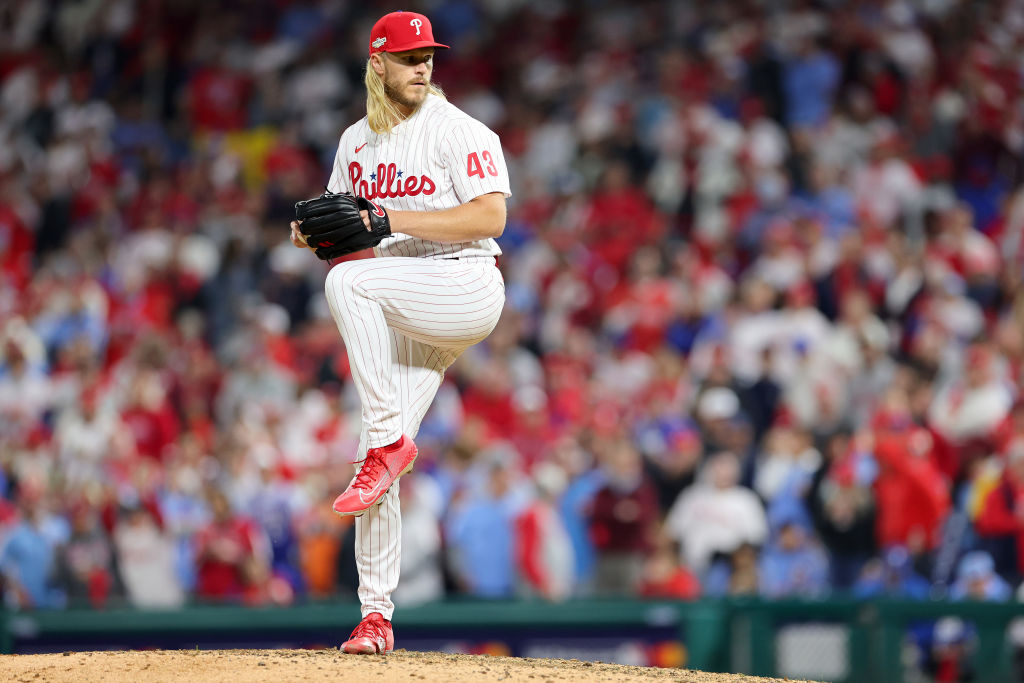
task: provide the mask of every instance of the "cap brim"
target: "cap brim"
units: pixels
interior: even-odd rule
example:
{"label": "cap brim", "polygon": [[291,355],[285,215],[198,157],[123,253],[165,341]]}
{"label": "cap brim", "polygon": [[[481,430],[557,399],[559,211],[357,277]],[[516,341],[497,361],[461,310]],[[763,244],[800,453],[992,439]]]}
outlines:
{"label": "cap brim", "polygon": [[403,52],[426,47],[433,47],[450,49],[448,45],[446,45],[431,41],[420,41],[400,46],[400,49],[386,49],[381,51],[392,53],[393,52]]}

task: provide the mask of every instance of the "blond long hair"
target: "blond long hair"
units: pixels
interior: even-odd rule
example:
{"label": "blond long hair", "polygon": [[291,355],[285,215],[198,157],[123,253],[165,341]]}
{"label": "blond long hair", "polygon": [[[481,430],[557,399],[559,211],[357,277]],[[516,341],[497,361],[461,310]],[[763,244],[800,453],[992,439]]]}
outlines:
{"label": "blond long hair", "polygon": [[[368,60],[364,80],[367,92],[367,100],[366,104],[368,124],[371,130],[379,134],[385,134],[390,132],[392,128],[406,118],[398,109],[393,101],[387,96],[384,81],[373,68],[371,60]],[[446,100],[446,96],[441,88],[433,83],[428,86],[428,94],[436,96]]]}

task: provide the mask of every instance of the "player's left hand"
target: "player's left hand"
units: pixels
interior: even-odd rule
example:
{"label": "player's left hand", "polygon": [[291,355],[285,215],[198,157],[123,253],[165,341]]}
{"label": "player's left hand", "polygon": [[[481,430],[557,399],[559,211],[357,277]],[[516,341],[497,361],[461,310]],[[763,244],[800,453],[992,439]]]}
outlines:
{"label": "player's left hand", "polygon": [[300,222],[294,219],[290,224],[290,240],[295,247],[302,248],[308,248],[313,249],[308,244],[305,237],[300,230]]}
{"label": "player's left hand", "polygon": [[[328,260],[375,246],[391,233],[390,222],[386,211],[378,205],[362,197],[356,197],[348,193],[335,193],[327,192],[319,197],[298,202],[295,206],[297,220],[293,222],[293,242],[300,241],[314,251],[321,260]],[[294,235],[296,229],[300,235]]]}

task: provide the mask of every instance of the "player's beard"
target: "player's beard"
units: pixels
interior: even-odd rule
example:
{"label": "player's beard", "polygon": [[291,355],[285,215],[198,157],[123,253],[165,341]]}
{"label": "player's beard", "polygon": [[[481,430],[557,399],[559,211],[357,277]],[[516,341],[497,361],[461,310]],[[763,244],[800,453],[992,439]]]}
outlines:
{"label": "player's beard", "polygon": [[384,88],[385,93],[390,99],[399,105],[408,109],[414,113],[423,102],[429,89],[430,81],[429,77],[423,78],[425,86],[422,91],[416,92],[411,96],[406,95],[406,90],[411,82],[398,83],[396,79],[392,79],[385,68]]}

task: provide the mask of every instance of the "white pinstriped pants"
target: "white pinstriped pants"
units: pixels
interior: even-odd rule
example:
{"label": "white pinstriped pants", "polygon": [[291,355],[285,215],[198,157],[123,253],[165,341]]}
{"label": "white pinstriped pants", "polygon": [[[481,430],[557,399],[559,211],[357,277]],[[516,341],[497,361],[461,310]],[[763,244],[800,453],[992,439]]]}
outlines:
{"label": "white pinstriped pants", "polygon": [[[327,274],[326,293],[330,309],[346,344],[353,379],[362,404],[362,430],[357,460],[363,460],[368,448],[384,446],[397,441],[403,433],[414,438],[448,368],[466,348],[486,338],[498,321],[504,302],[504,284],[493,257],[463,257],[458,260],[440,260],[406,257],[382,257],[338,264]],[[356,559],[360,585],[358,591],[363,617],[377,611],[390,621],[395,606],[389,598],[399,582],[401,519],[397,480],[378,505],[356,519]]]}

